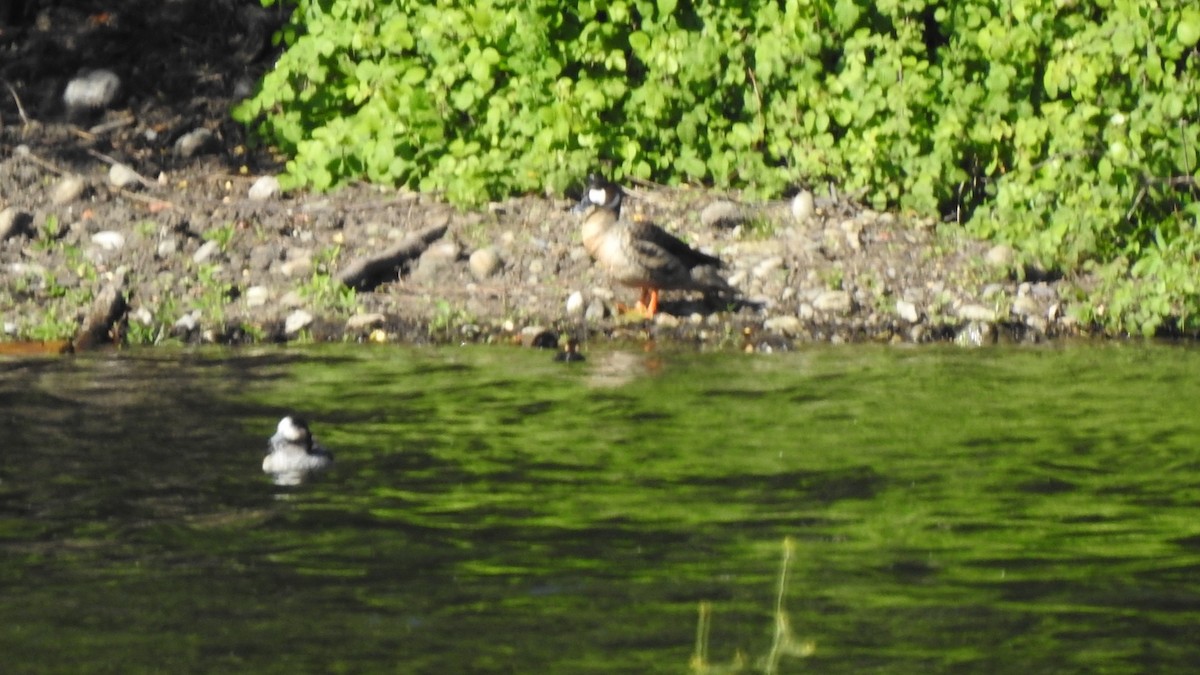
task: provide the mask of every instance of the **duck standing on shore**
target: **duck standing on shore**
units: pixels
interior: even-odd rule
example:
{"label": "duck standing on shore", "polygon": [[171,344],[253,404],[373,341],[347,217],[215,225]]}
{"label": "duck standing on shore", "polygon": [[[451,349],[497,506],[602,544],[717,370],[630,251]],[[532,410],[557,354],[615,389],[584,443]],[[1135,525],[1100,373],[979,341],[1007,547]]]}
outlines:
{"label": "duck standing on shore", "polygon": [[333,463],[333,455],[315,441],[305,419],[295,415],[284,416],[278,424],[276,432],[268,441],[268,453],[263,460],[262,467],[264,472],[272,475],[275,483],[281,485],[298,485],[308,473],[326,469]]}
{"label": "duck standing on shore", "polygon": [[737,296],[737,291],[716,271],[725,264],[718,258],[695,249],[652,223],[621,220],[620,214],[623,192],[620,187],[593,172],[589,177],[583,197],[573,211],[582,214],[583,243],[589,254],[614,280],[623,285],[642,289],[639,302],[632,311],[650,319],[657,313],[660,292],[664,290],[692,290],[702,292],[706,295]]}

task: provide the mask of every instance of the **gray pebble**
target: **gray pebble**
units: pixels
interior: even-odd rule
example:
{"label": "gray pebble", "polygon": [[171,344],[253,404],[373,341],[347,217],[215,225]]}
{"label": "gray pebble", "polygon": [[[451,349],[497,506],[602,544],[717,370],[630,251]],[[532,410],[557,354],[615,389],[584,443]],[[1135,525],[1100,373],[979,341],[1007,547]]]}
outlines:
{"label": "gray pebble", "polygon": [[206,128],[200,127],[179,137],[174,145],[174,151],[179,156],[187,158],[209,151],[215,146],[215,138],[212,132]]}
{"label": "gray pebble", "polygon": [[584,313],[585,320],[590,321],[600,321],[606,316],[606,309],[603,301],[598,298],[594,298],[588,305]]}
{"label": "gray pebble", "polygon": [[745,212],[738,204],[725,200],[719,200],[709,204],[700,212],[700,222],[707,227],[723,227],[732,228],[744,223],[747,219]]}
{"label": "gray pebble", "polygon": [[157,257],[161,259],[169,258],[177,252],[178,245],[174,237],[168,237],[159,242],[156,251]]}

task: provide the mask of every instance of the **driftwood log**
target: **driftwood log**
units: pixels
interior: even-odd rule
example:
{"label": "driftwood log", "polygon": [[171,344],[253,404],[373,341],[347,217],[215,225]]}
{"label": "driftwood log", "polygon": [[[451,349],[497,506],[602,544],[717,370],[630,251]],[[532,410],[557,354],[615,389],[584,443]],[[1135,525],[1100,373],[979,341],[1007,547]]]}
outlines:
{"label": "driftwood log", "polygon": [[442,237],[447,229],[447,225],[441,224],[428,227],[409,234],[398,244],[381,252],[357,258],[338,271],[336,278],[344,284],[357,290],[369,290],[380,283],[383,279],[392,274],[407,261],[417,258],[434,242]]}

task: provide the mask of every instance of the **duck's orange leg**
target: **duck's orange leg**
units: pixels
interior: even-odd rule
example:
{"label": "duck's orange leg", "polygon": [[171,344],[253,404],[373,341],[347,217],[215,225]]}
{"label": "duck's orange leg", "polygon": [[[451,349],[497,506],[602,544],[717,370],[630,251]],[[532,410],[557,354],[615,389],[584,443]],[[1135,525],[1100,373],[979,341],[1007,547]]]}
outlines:
{"label": "duck's orange leg", "polygon": [[647,317],[652,319],[657,310],[659,298],[659,289],[649,289],[649,301],[647,309]]}
{"label": "duck's orange leg", "polygon": [[658,302],[658,290],[647,287],[642,287],[641,291],[641,295],[637,304],[635,310],[646,318],[652,318],[657,310]]}

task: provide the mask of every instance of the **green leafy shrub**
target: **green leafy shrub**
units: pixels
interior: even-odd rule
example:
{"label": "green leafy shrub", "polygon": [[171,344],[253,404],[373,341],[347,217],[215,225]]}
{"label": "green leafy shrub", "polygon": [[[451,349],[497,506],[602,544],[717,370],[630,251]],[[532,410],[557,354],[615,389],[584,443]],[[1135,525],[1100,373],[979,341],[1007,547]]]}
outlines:
{"label": "green leafy shrub", "polygon": [[1085,302],[1085,318],[1128,331],[1200,329],[1200,305],[1189,273],[1197,261],[1197,146],[1200,129],[1200,11],[1188,0],[969,0],[953,3],[913,0],[751,0],[715,3],[637,0],[447,2],[424,0],[298,0],[292,23],[280,34],[288,48],[257,94],[235,113],[290,155],[287,183],[325,189],[359,178],[444,193],[453,202],[474,203],[506,193],[565,189],[600,163],[615,176],[745,187],[756,194],[777,194],[791,185],[835,181],[850,191],[864,189],[872,202],[932,214],[957,214],[972,233],[1015,243],[1034,263],[1061,271],[1092,270],[1101,280],[1098,294]]}

